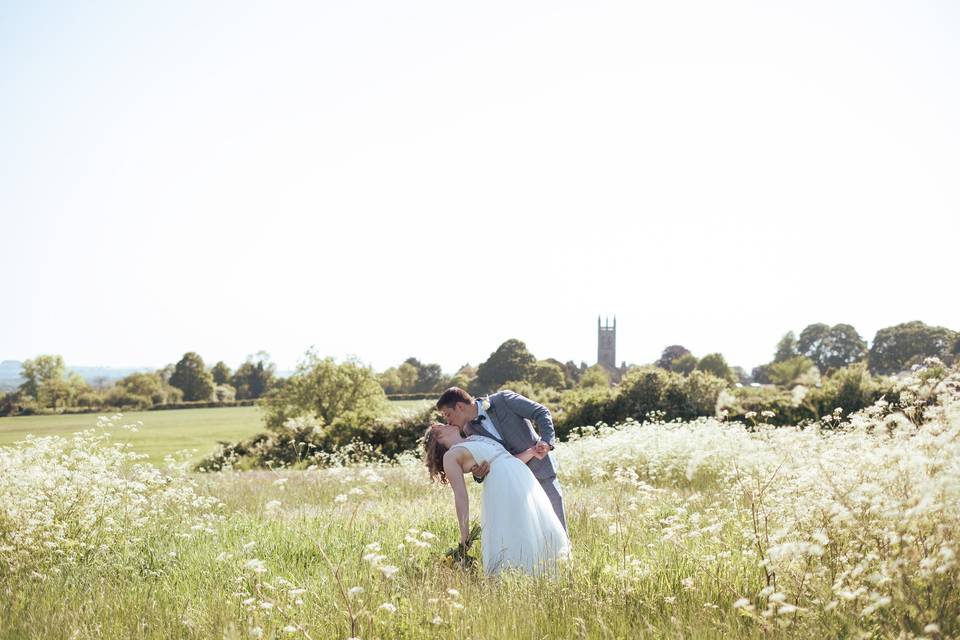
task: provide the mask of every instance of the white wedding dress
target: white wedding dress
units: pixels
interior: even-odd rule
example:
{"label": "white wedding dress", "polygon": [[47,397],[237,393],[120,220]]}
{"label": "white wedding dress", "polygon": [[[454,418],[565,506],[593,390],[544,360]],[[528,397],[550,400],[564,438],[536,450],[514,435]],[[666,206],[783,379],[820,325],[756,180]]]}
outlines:
{"label": "white wedding dress", "polygon": [[483,481],[481,524],[482,559],[485,573],[492,576],[509,569],[518,569],[530,575],[537,575],[553,570],[558,560],[568,559],[571,552],[569,539],[544,490],[527,465],[512,455],[497,441],[487,437],[474,435],[455,445],[466,448],[478,464],[489,460],[491,468]]}

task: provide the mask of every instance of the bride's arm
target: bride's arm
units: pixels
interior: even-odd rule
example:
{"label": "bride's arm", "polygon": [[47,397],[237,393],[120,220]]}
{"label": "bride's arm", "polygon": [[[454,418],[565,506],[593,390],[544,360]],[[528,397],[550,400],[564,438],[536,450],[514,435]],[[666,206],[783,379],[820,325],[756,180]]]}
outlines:
{"label": "bride's arm", "polygon": [[456,453],[449,451],[443,457],[444,472],[453,490],[455,506],[460,533],[461,543],[465,543],[469,537],[469,501],[462,467]]}

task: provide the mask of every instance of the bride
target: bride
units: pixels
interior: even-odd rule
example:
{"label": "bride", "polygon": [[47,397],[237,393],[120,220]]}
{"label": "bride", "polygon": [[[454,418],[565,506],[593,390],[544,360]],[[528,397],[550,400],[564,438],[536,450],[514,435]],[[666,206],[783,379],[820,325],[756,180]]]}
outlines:
{"label": "bride", "polygon": [[555,567],[557,561],[570,556],[569,539],[545,492],[525,463],[536,455],[534,447],[514,456],[494,439],[476,435],[463,439],[458,426],[435,424],[427,429],[424,440],[425,462],[432,479],[443,484],[449,483],[452,488],[460,532],[461,544],[465,544],[469,535],[469,502],[464,475],[484,461],[490,462],[490,470],[483,483],[481,523],[482,558],[485,573],[492,576],[505,569],[518,569],[534,576]]}

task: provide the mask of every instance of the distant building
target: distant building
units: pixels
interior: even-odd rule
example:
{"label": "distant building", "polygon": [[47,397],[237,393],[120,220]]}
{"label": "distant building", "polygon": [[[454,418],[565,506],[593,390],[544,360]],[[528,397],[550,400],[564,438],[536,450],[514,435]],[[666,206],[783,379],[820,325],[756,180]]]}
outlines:
{"label": "distant building", "polygon": [[616,370],[616,317],[614,317],[612,327],[609,323],[609,319],[604,319],[603,325],[598,315],[598,364],[610,370]]}

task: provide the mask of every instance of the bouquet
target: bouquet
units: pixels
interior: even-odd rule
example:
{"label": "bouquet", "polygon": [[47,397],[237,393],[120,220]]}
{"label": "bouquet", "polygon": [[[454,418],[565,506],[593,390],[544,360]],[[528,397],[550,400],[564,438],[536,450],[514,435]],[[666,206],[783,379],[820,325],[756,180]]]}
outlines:
{"label": "bouquet", "polygon": [[473,566],[476,562],[476,558],[468,553],[470,546],[480,537],[481,529],[480,525],[474,524],[470,531],[467,541],[447,550],[443,559],[443,563],[447,566],[452,567],[459,564],[461,567],[468,568]]}

